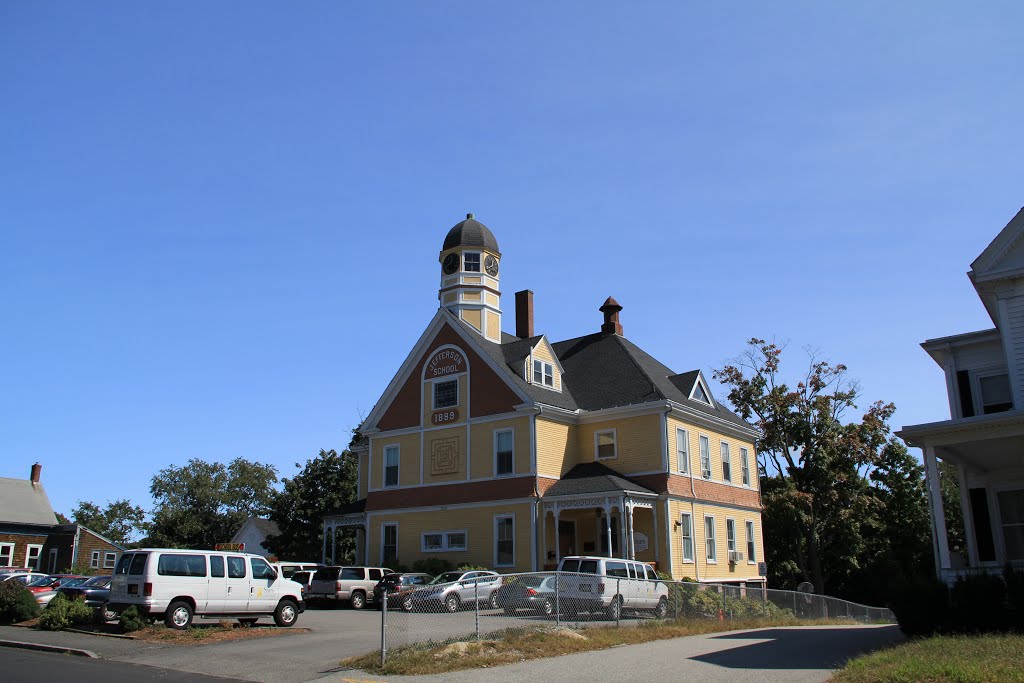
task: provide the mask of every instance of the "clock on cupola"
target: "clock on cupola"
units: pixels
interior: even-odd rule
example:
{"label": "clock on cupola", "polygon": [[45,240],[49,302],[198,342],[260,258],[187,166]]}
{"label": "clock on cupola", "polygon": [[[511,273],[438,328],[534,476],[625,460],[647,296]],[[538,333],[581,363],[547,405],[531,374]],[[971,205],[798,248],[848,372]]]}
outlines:
{"label": "clock on cupola", "polygon": [[501,322],[499,272],[501,255],[494,234],[470,213],[465,219],[451,228],[444,241],[439,257],[442,272],[439,293],[440,304],[454,313],[487,339],[497,343],[501,343]]}

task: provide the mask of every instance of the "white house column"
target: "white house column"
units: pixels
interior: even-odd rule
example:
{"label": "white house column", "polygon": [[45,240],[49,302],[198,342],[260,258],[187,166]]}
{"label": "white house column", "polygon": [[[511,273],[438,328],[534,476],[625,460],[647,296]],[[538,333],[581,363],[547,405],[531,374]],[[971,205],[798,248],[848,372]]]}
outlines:
{"label": "white house column", "polygon": [[933,523],[933,548],[938,576],[942,578],[942,570],[950,568],[950,559],[947,533],[935,452],[933,446],[924,446],[924,459],[930,495]]}
{"label": "white house column", "polygon": [[633,526],[634,522],[634,508],[631,502],[626,503],[628,523],[629,560],[635,560],[635,547],[634,530]]}
{"label": "white house column", "polygon": [[546,535],[546,521],[548,513],[542,506],[541,511],[541,539],[542,555],[540,565],[540,567],[536,567],[535,570],[542,569],[546,562],[548,549]]}
{"label": "white house column", "polygon": [[654,549],[654,558],[655,562],[659,562],[659,541],[658,537],[657,510],[656,503],[650,508],[652,517],[653,525]]}
{"label": "white house column", "polygon": [[613,557],[612,535],[611,528],[611,508],[609,504],[604,507],[604,513],[606,530],[607,548],[607,557]]}
{"label": "white house column", "polygon": [[555,551],[556,555],[556,564],[559,563],[561,558],[560,553],[559,515],[559,508],[557,503],[553,512],[554,522]]}
{"label": "white house column", "polygon": [[627,521],[625,511],[625,498],[624,496],[620,499],[619,506],[619,512],[620,528],[619,532],[620,542],[620,552],[623,558],[628,557],[628,551],[627,547],[629,543],[628,532],[626,527]]}
{"label": "white house column", "polygon": [[967,561],[968,567],[977,567],[980,563],[977,546],[976,532],[973,515],[973,510],[970,501],[966,467],[961,464],[957,466],[958,482],[960,490],[960,502],[964,526],[965,538],[968,554]]}

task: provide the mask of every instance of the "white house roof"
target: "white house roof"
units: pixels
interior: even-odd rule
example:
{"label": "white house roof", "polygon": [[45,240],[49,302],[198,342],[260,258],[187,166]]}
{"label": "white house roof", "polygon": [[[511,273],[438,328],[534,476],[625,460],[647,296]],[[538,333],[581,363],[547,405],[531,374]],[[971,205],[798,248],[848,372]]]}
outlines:
{"label": "white house roof", "polygon": [[41,484],[22,479],[0,478],[0,522],[40,525],[57,525],[57,519],[47,495]]}

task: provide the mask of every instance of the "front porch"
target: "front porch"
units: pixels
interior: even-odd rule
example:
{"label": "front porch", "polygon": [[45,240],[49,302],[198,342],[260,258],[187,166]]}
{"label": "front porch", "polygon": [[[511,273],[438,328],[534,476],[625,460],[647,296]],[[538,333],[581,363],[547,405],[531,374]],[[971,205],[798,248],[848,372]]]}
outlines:
{"label": "front porch", "polygon": [[[353,534],[355,543],[354,556],[351,561],[356,565],[365,565],[367,548],[367,517],[365,511],[365,498],[347,505],[337,512],[323,517],[323,544],[321,562],[326,565],[346,564],[346,558],[339,557],[338,538],[339,534]],[[342,540],[342,553],[346,543]]]}

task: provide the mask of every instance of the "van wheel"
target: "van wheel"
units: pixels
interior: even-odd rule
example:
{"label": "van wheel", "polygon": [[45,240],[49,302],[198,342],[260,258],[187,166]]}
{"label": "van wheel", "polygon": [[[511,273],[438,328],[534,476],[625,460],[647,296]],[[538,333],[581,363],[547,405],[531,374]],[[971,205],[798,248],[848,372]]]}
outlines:
{"label": "van wheel", "polygon": [[363,609],[366,603],[366,598],[364,593],[356,591],[352,594],[350,598],[350,606],[354,609]]}
{"label": "van wheel", "polygon": [[460,600],[457,594],[452,593],[446,598],[444,603],[445,607],[448,612],[453,613],[458,611],[460,607]]}
{"label": "van wheel", "polygon": [[193,609],[187,602],[181,601],[176,601],[171,603],[168,607],[164,617],[165,624],[168,628],[180,630],[187,629],[191,624],[193,616]]}
{"label": "van wheel", "polygon": [[654,611],[654,616],[659,619],[664,619],[667,617],[668,611],[667,599],[663,596],[659,601]]}
{"label": "van wheel", "polygon": [[606,613],[609,620],[619,620],[621,616],[622,608],[621,600],[619,596],[615,596],[611,604],[606,609]]}
{"label": "van wheel", "polygon": [[278,605],[274,613],[274,620],[278,627],[290,627],[295,624],[298,618],[298,610],[296,604],[290,600],[282,600]]}

